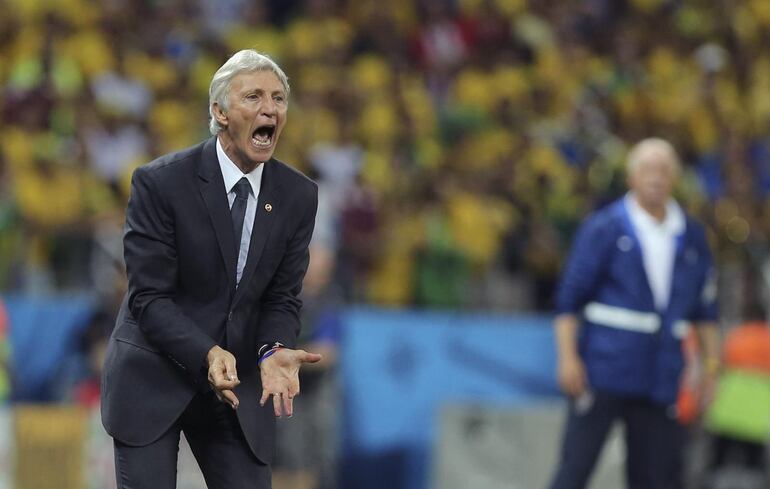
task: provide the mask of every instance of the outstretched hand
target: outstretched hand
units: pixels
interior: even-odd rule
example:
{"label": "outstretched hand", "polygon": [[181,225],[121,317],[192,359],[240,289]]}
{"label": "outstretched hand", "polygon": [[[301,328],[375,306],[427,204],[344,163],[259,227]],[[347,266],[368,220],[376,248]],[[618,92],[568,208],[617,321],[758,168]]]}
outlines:
{"label": "outstretched hand", "polygon": [[293,398],[300,393],[299,374],[300,367],[306,363],[315,363],[321,360],[321,355],[300,350],[281,348],[270,356],[264,359],[260,365],[261,379],[263,388],[260,405],[264,406],[270,396],[272,396],[275,415],[280,418],[284,414],[290,418],[293,414]]}

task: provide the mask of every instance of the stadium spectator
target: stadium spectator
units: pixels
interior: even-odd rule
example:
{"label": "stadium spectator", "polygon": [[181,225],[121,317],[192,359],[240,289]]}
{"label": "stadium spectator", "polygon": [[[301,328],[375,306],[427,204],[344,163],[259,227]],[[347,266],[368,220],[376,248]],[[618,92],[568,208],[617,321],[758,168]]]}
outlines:
{"label": "stadium spectator", "polygon": [[[341,131],[360,148],[359,182],[368,191],[381,235],[398,236],[398,250],[384,249],[352,267],[341,258],[345,286],[353,300],[398,305],[429,303],[423,283],[426,275],[425,235],[435,235],[436,222],[471,223],[456,214],[470,200],[473,206],[499,208],[492,231],[476,249],[468,237],[476,233],[450,228],[468,276],[456,282],[465,301],[441,300],[455,307],[483,307],[486,282],[537,284],[522,308],[550,309],[555,281],[569,238],[583,214],[621,194],[624,141],[640,138],[652,127],[664,128],[685,156],[681,195],[684,206],[713,225],[720,260],[733,260],[727,250],[770,232],[770,223],[760,217],[767,194],[768,61],[761,39],[769,23],[760,2],[740,2],[719,6],[688,2],[523,2],[506,0],[414,2],[277,1],[111,2],[95,6],[84,0],[61,2],[7,0],[0,17],[0,84],[3,88],[1,151],[10,192],[3,197],[20,218],[7,221],[1,242],[13,242],[10,253],[17,256],[6,287],[31,290],[89,287],[74,271],[89,254],[92,218],[106,208],[121,209],[126,195],[110,191],[125,181],[142,154],[155,155],[193,143],[206,133],[191,100],[205,100],[208,79],[220,59],[245,39],[278,57],[295,74],[297,118],[293,118],[281,156],[310,170],[320,147],[339,144]],[[426,205],[423,189],[439,174],[457,175],[469,195]],[[38,226],[39,221],[77,223],[79,239],[48,226]],[[394,263],[412,279],[395,281],[383,270]],[[354,232],[341,239],[340,251],[356,247],[361,235]],[[399,217],[426,208],[425,216],[405,225]],[[45,186],[54,192],[40,192],[41,178],[50,173],[58,184]],[[512,261],[502,254],[513,248],[522,257]],[[477,196],[494,195],[494,204]]]}

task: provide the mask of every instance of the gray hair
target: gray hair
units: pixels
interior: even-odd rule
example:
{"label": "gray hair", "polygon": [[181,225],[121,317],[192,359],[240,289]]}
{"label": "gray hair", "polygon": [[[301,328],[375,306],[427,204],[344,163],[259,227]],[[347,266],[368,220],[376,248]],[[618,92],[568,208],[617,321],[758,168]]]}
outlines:
{"label": "gray hair", "polygon": [[635,144],[630,150],[627,157],[627,174],[631,174],[635,172],[641,162],[643,155],[651,150],[657,150],[666,154],[672,163],[675,173],[678,174],[681,172],[681,165],[679,156],[673,145],[667,140],[660,138],[647,138]]}
{"label": "gray hair", "polygon": [[228,107],[228,97],[232,80],[237,74],[261,71],[272,71],[282,84],[288,99],[290,88],[287,76],[274,60],[268,56],[251,49],[245,49],[237,52],[231,57],[217,70],[212,79],[209,90],[209,112],[210,116],[209,129],[212,135],[216,135],[225,128],[214,117],[213,104],[218,104],[225,112]]}

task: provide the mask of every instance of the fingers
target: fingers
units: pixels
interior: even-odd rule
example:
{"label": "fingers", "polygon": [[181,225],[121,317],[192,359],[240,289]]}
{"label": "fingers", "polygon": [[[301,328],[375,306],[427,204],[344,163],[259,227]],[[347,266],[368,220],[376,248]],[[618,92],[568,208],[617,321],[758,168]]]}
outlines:
{"label": "fingers", "polygon": [[584,392],[585,388],[585,383],[582,377],[576,377],[573,381],[570,387],[571,393],[574,397],[580,396]]}
{"label": "fingers", "polygon": [[216,391],[220,400],[224,397],[225,402],[231,406],[234,410],[238,408],[239,404],[239,400],[233,391],[228,389],[225,389],[220,391]]}
{"label": "fingers", "polygon": [[209,352],[207,356],[207,360],[209,364],[208,373],[208,380],[219,401],[227,403],[232,409],[237,409],[239,405],[239,400],[232,390],[241,383],[237,378],[236,363],[235,357],[229,352],[219,347],[214,347]]}
{"label": "fingers", "polygon": [[225,372],[224,368],[216,368],[212,367],[209,371],[208,378],[209,382],[214,389],[219,390],[228,389],[232,390],[240,383],[237,379],[235,380],[227,380],[225,376]]}
{"label": "fingers", "polygon": [[570,373],[564,380],[563,385],[564,390],[570,395],[576,397],[583,393],[585,389],[585,379],[583,373],[580,371],[575,371]]}
{"label": "fingers", "polygon": [[260,405],[264,406],[271,395],[272,397],[275,417],[281,417],[285,414],[288,418],[293,416],[293,401],[294,395],[287,393],[278,393],[270,394],[267,390],[263,390],[262,396],[260,400]]}
{"label": "fingers", "polygon": [[291,396],[287,395],[283,395],[282,397],[283,403],[283,411],[286,415],[288,417],[292,417],[293,415],[293,399]]}
{"label": "fingers", "polygon": [[216,396],[219,401],[228,404],[232,409],[237,409],[239,405],[239,401],[237,397],[232,390],[224,390],[220,391],[218,390],[214,390]]}
{"label": "fingers", "polygon": [[276,417],[281,417],[283,413],[282,400],[282,396],[279,394],[274,394],[273,397],[273,402],[274,412]]}
{"label": "fingers", "polygon": [[208,380],[211,385],[216,388],[222,387],[225,382],[221,367],[219,365],[218,361],[215,360],[210,366],[208,372]]}
{"label": "fingers", "polygon": [[566,394],[570,396],[576,397],[582,394],[587,389],[587,380],[585,370],[582,361],[576,358],[567,358],[560,362],[558,369],[558,377],[559,385]]}
{"label": "fingers", "polygon": [[223,350],[224,354],[216,356],[212,361],[208,370],[208,379],[213,388],[217,390],[230,389],[234,389],[240,382],[237,377],[237,373],[235,369],[235,358],[230,354]]}
{"label": "fingers", "polygon": [[575,396],[579,394],[579,384],[577,380],[573,374],[562,379],[560,383],[562,389],[567,395],[571,396]]}
{"label": "fingers", "polygon": [[584,373],[581,369],[579,372],[577,372],[574,378],[572,387],[574,396],[580,396],[585,391],[586,385],[586,381]]}
{"label": "fingers", "polygon": [[225,371],[225,376],[228,381],[234,382],[238,382],[236,367],[236,361],[234,356],[230,355],[230,356],[225,357],[224,361]]}
{"label": "fingers", "polygon": [[276,417],[281,417],[285,415],[290,418],[293,414],[293,400],[287,394],[283,393],[273,394],[273,401],[274,413]]}
{"label": "fingers", "polygon": [[578,395],[583,394],[589,387],[585,369],[581,363],[581,367],[579,370],[577,390],[578,388]]}

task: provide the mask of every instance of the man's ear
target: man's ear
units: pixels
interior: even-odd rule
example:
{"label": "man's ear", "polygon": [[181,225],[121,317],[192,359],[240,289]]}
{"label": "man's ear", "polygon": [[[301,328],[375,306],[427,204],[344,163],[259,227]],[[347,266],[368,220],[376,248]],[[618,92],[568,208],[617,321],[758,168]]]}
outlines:
{"label": "man's ear", "polygon": [[212,110],[214,117],[219,124],[225,128],[228,124],[228,119],[226,113],[216,101],[212,105]]}

